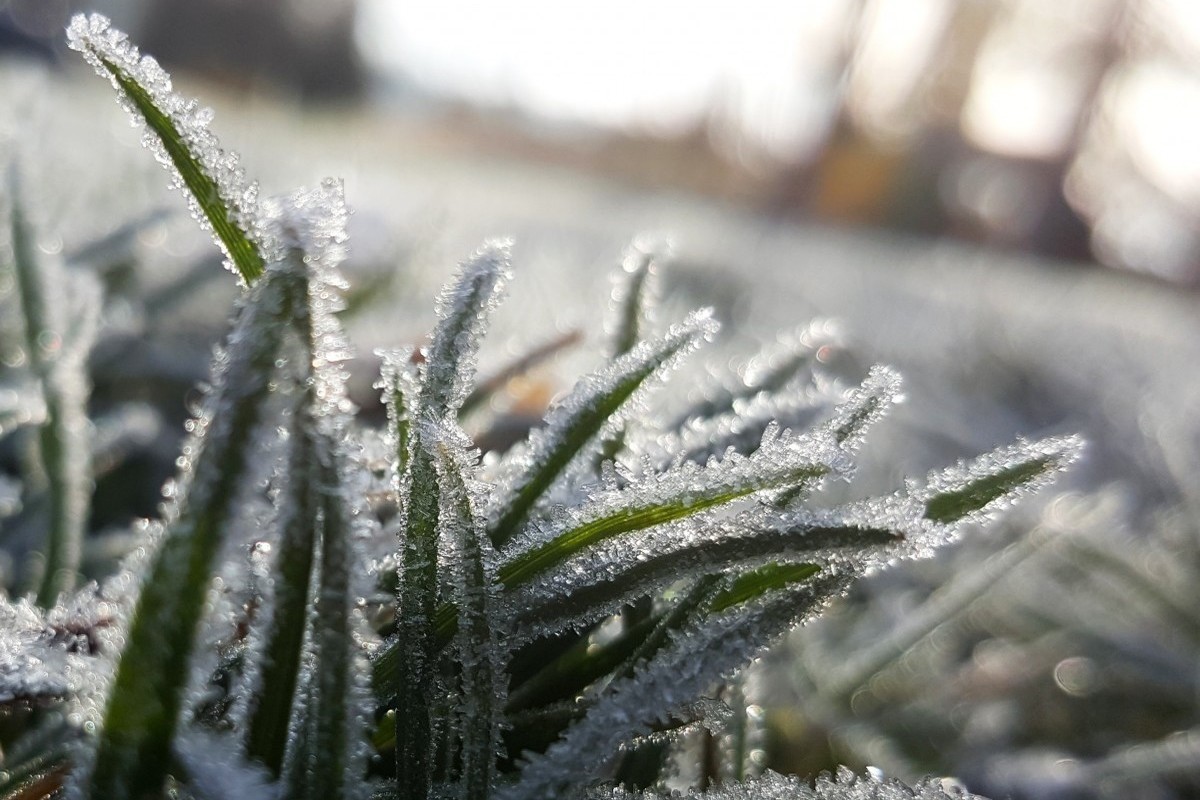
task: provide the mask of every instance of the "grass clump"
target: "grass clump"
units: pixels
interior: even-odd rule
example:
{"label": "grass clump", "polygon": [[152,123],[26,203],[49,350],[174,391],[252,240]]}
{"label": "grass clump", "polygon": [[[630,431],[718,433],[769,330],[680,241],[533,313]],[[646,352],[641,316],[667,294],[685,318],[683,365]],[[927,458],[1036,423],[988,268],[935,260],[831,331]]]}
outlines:
{"label": "grass clump", "polygon": [[[438,301],[438,321],[422,351],[384,351],[380,384],[388,421],[379,429],[357,420],[345,389],[348,345],[340,327],[347,211],[338,182],[264,200],[208,129],[209,113],[172,92],[169,77],[99,16],[80,17],[70,25],[71,44],[109,81],[244,286],[158,519],[140,524],[130,554],[117,574],[74,590],[80,552],[84,525],[45,525],[49,579],[36,598],[4,601],[0,637],[0,700],[29,710],[6,742],[0,797],[161,797],[588,798],[639,796],[665,787],[679,742],[746,729],[745,712],[724,688],[776,637],[814,615],[862,574],[899,558],[923,557],[983,515],[1049,479],[1075,457],[1080,443],[1071,437],[1023,442],[916,481],[892,495],[828,507],[805,502],[823,483],[850,475],[855,448],[899,393],[899,376],[880,366],[848,393],[818,381],[804,340],[772,363],[787,365],[753,383],[739,379],[663,418],[645,413],[647,396],[718,329],[703,309],[662,331],[648,330],[657,254],[632,248],[617,296],[611,362],[581,380],[524,442],[484,463],[459,419],[477,403],[475,353],[511,273],[508,244],[489,242],[464,261]],[[946,796],[939,784],[909,788],[842,775],[811,786],[746,766],[749,737],[738,734],[711,762],[729,763],[744,782],[712,786],[723,768],[708,762],[697,786],[714,798]],[[66,446],[85,433],[60,418],[82,412],[85,392],[59,392],[48,367],[32,357],[25,423]],[[23,515],[31,518],[80,494],[60,473],[82,462],[55,458],[43,446],[41,485],[30,470]],[[25,248],[20,196],[8,193],[3,267],[24,282],[46,279]],[[13,303],[30,329],[56,329],[24,291]],[[59,332],[70,352],[87,353],[88,337],[65,329]],[[364,453],[385,453],[375,469]]]}

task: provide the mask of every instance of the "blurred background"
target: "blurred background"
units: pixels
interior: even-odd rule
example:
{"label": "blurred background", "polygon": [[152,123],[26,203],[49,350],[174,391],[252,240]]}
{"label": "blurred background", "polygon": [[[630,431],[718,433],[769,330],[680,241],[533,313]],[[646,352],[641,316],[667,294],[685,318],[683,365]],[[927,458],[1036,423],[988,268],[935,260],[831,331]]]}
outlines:
{"label": "blurred background", "polygon": [[633,183],[675,187],[730,200],[770,215],[952,236],[1014,249],[1141,271],[1186,285],[1200,282],[1200,151],[1200,10],[1188,0],[817,0],[801,3],[753,0],[732,8],[701,10],[681,0],[615,0],[601,4],[524,0],[502,3],[366,0],[22,0],[6,3],[0,23],[3,46],[53,59],[61,57],[61,31],[73,6],[105,12],[170,69],[205,75],[237,93],[267,92],[311,103],[365,104],[390,114],[419,118],[435,132],[532,163],[565,164]]}
{"label": "blurred background", "polygon": [[[493,356],[582,330],[585,343],[512,387],[509,415],[535,414],[598,356],[599,305],[625,242],[646,228],[673,236],[678,258],[664,276],[666,321],[697,305],[713,305],[728,326],[707,365],[746,367],[746,353],[816,316],[836,319],[817,328],[839,341],[847,386],[873,362],[892,362],[904,373],[907,400],[867,441],[850,495],[888,492],[910,477],[1025,436],[1081,431],[1089,441],[1087,457],[1049,493],[933,560],[875,575],[826,618],[803,629],[763,665],[747,689],[764,710],[762,761],[806,775],[844,763],[904,776],[953,775],[992,798],[1200,798],[1200,216],[1200,5],[1190,0],[745,0],[733,7],[660,0],[466,2],[442,0],[0,0],[0,44],[7,68],[38,79],[4,79],[0,139],[21,139],[41,173],[49,247],[70,253],[89,238],[126,243],[129,263],[108,269],[110,333],[93,355],[94,411],[149,403],[159,422],[138,480],[154,488],[170,471],[191,385],[201,377],[234,290],[113,102],[109,89],[64,49],[62,31],[73,10],[100,10],[173,73],[180,90],[217,109],[214,130],[270,194],[340,175],[356,214],[352,221],[353,338],[364,355],[376,345],[419,341],[448,268],[486,235],[514,235],[517,278],[489,344]],[[112,477],[99,483],[95,526],[127,524],[129,514],[154,514],[157,491],[126,497]],[[367,354],[356,369],[356,401],[371,413],[375,366]]]}

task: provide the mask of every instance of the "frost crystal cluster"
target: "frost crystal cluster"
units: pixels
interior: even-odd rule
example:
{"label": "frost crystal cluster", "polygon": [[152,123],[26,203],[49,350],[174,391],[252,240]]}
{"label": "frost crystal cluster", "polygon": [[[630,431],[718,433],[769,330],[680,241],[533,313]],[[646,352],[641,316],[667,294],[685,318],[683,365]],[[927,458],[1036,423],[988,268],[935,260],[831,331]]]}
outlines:
{"label": "frost crystal cluster", "polygon": [[109,81],[245,285],[157,516],[124,533],[127,554],[116,572],[80,588],[90,456],[102,451],[85,423],[84,364],[101,295],[78,269],[62,279],[85,314],[52,301],[46,287],[65,267],[43,262],[11,179],[0,251],[5,318],[23,321],[5,344],[24,354],[3,372],[2,435],[28,435],[31,455],[20,485],[1,486],[6,529],[31,537],[46,569],[37,594],[0,603],[0,700],[26,727],[5,745],[0,797],[149,798],[450,798],[510,800],[647,797],[687,783],[687,742],[714,742],[721,764],[694,779],[698,798],[968,797],[935,783],[912,788],[846,774],[809,784],[762,770],[750,753],[756,724],[742,672],[775,638],[814,615],[864,573],[900,558],[924,557],[972,521],[1049,479],[1075,457],[1080,444],[1071,437],[1021,443],[907,484],[893,495],[837,505],[809,501],[827,482],[848,478],[861,439],[899,395],[899,376],[879,366],[850,389],[824,372],[815,353],[829,343],[809,330],[784,338],[746,373],[673,406],[658,394],[676,367],[716,335],[718,324],[703,310],[661,328],[650,311],[662,252],[649,244],[631,247],[613,293],[610,363],[578,381],[521,444],[484,459],[459,421],[487,384],[475,384],[479,342],[511,276],[508,243],[490,242],[468,257],[437,302],[438,321],[423,349],[380,352],[386,424],[376,430],[356,420],[345,386],[350,349],[340,327],[347,211],[338,182],[264,201],[209,130],[209,112],[173,93],[168,76],[98,15],[73,20],[70,42]]}

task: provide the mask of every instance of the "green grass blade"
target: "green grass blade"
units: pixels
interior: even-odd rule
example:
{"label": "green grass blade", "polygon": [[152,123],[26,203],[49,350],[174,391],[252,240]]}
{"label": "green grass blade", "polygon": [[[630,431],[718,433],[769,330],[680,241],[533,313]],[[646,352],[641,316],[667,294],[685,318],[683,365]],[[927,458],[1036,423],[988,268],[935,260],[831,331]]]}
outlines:
{"label": "green grass blade", "polygon": [[715,332],[715,325],[706,313],[697,314],[656,342],[645,343],[590,378],[582,380],[565,400],[550,413],[545,429],[535,431],[528,460],[507,494],[498,504],[501,509],[489,531],[493,543],[500,548],[510,541],[537,502],[561,475],[574,458],[601,430],[617,421],[620,411],[652,375],[660,374],[684,354],[691,351]]}
{"label": "green grass blade", "polygon": [[644,486],[613,493],[592,503],[592,514],[548,540],[510,558],[498,570],[498,580],[510,589],[521,585],[586,548],[623,534],[679,520],[763,491],[814,483],[831,472],[840,459],[837,454],[819,450],[810,453],[794,448],[798,443],[788,438],[765,445],[751,458],[736,457],[702,467],[688,464],[647,481]]}
{"label": "green grass blade", "polygon": [[405,532],[401,553],[401,577],[398,595],[398,626],[394,641],[399,650],[395,671],[390,675],[396,682],[385,690],[396,704],[396,773],[400,796],[406,800],[427,800],[432,787],[433,699],[436,676],[438,642],[435,632],[435,618],[438,608],[438,546],[439,484],[433,461],[422,441],[419,427],[410,430],[411,442],[408,452],[408,466]]}
{"label": "green grass blade", "polygon": [[440,483],[442,514],[440,520],[443,540],[454,555],[458,600],[458,634],[455,641],[460,677],[460,790],[464,798],[486,798],[494,779],[496,750],[498,745],[502,698],[505,682],[500,656],[497,621],[493,607],[493,581],[488,562],[492,560],[491,545],[474,508],[472,489],[467,484],[472,454],[468,448],[466,435],[452,430],[436,437],[435,463]]}
{"label": "green grass blade", "polygon": [[42,258],[24,214],[17,170],[13,165],[8,173],[10,238],[13,274],[24,323],[24,349],[30,370],[40,383],[45,415],[36,439],[37,459],[43,473],[49,508],[43,577],[36,595],[40,606],[51,607],[63,593],[73,588],[77,581],[91,493],[91,459],[86,409],[88,391],[84,363],[92,334],[85,332],[85,341],[71,341],[62,307],[65,275],[60,266]]}
{"label": "green grass blade", "polygon": [[508,242],[488,242],[461,265],[456,281],[445,288],[438,300],[438,321],[425,354],[419,400],[420,413],[435,418],[455,417],[466,399],[474,376],[476,354],[490,314],[495,307],[509,275],[510,254]]}
{"label": "green grass blade", "polygon": [[351,573],[355,563],[351,539],[352,527],[335,444],[319,437],[314,446],[314,468],[317,474],[316,492],[321,524],[318,598],[311,619],[312,657],[304,704],[297,704],[297,712],[305,717],[303,732],[289,756],[290,766],[284,768],[290,783],[289,797],[298,800],[338,800],[353,794],[352,786],[361,780],[353,760],[360,748],[355,738],[366,734],[354,729],[354,696],[357,692],[351,664],[355,647],[353,599],[351,595]]}
{"label": "green grass blade", "polygon": [[276,778],[280,776],[287,746],[291,713],[300,681],[304,636],[310,608],[309,598],[316,533],[318,487],[311,464],[314,454],[311,438],[303,426],[292,434],[285,493],[278,506],[279,544],[273,570],[274,577],[270,619],[260,633],[263,659],[258,691],[252,701],[252,708],[246,730],[245,746],[246,756],[261,761]]}
{"label": "green grass blade", "polygon": [[91,775],[85,781],[92,798],[131,799],[160,793],[166,776],[194,643],[194,635],[204,607],[215,558],[233,515],[236,496],[249,462],[252,435],[269,392],[286,319],[290,317],[303,285],[291,272],[280,269],[258,285],[241,308],[239,321],[230,339],[229,359],[208,406],[216,412],[200,428],[205,431],[192,467],[186,499],[168,528],[144,579],[104,713]]}
{"label": "green grass blade", "polygon": [[728,587],[719,592],[712,600],[709,607],[710,613],[719,613],[739,604],[751,601],[771,591],[783,588],[810,578],[821,570],[817,565],[804,563],[772,563],[737,576]]}
{"label": "green grass blade", "polygon": [[993,508],[1006,504],[1022,493],[1030,491],[1051,479],[1079,456],[1083,440],[1073,436],[1052,438],[1030,443],[1020,443],[994,451],[966,464],[960,464],[930,477],[922,494],[925,500],[925,517],[937,523],[952,525],[974,518]]}
{"label": "green grass blade", "polygon": [[186,101],[171,91],[170,78],[157,65],[140,58],[137,50],[100,15],[74,17],[69,30],[71,47],[79,51],[102,75],[106,75],[126,100],[131,113],[138,114],[161,147],[160,160],[172,164],[179,182],[189,194],[199,218],[207,223],[224,252],[247,285],[262,275],[264,268],[262,255],[247,231],[248,219],[253,217],[254,188],[241,186],[242,176],[234,157],[221,152],[207,126],[207,119],[194,103]]}

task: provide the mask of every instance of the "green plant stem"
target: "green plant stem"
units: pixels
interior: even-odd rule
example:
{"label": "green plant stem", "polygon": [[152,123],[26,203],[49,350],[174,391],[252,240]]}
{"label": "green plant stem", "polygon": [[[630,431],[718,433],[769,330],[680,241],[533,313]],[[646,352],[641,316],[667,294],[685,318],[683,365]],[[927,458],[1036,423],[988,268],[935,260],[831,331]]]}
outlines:
{"label": "green plant stem", "polygon": [[61,595],[75,587],[81,560],[90,491],[90,449],[87,441],[86,394],[82,365],[66,351],[75,343],[64,341],[65,331],[53,322],[56,316],[49,307],[50,278],[37,252],[34,235],[23,215],[16,167],[10,171],[11,235],[15,277],[24,323],[24,346],[31,371],[40,381],[47,416],[37,434],[37,455],[46,483],[49,512],[44,566],[36,600],[43,607],[53,606]]}

